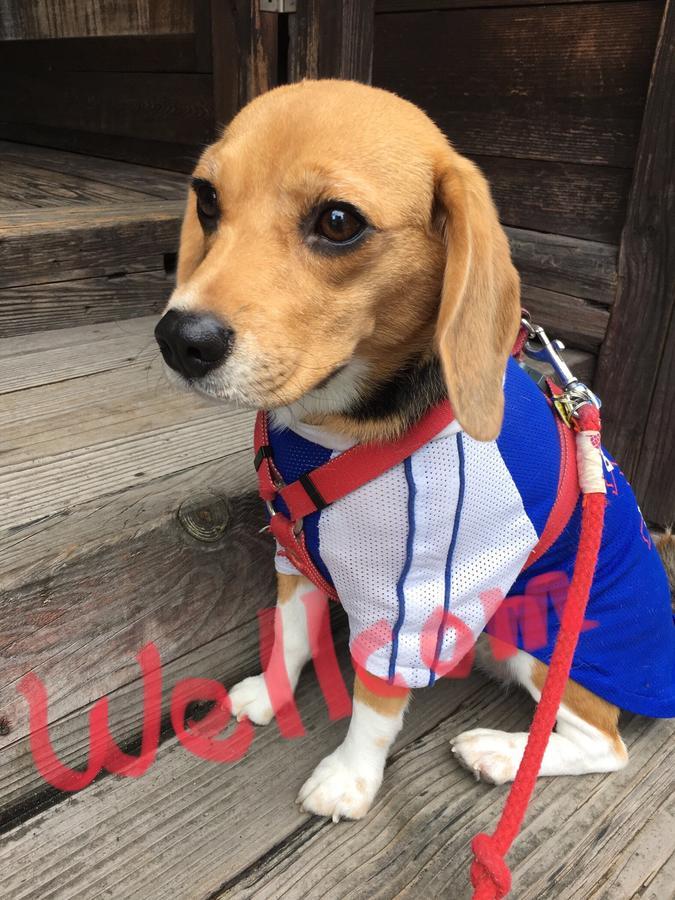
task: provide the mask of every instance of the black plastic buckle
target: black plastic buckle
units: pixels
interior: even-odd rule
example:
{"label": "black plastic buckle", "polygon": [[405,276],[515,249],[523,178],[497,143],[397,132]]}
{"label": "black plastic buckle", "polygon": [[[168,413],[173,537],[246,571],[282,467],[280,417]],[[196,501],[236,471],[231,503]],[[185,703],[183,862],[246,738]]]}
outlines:
{"label": "black plastic buckle", "polygon": [[272,459],[272,448],[268,445],[261,445],[255,455],[254,460],[254,466],[256,471],[258,471],[264,459]]}

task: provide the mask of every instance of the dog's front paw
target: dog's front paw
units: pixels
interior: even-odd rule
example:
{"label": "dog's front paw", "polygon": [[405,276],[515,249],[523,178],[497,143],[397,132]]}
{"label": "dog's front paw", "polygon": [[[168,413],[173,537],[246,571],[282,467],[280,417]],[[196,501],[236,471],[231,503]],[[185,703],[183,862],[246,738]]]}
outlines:
{"label": "dog's front paw", "polygon": [[369,771],[366,766],[356,767],[347,763],[342,757],[341,748],[338,749],[322,760],[300,790],[297,801],[305,811],[321,816],[331,817],[334,822],[338,822],[341,818],[360,819],[366,815],[382,781],[382,770]]}
{"label": "dog's front paw", "polygon": [[514,779],[522,755],[527,735],[515,734],[489,729],[474,729],[462,733],[451,741],[451,750],[460,763],[474,773],[477,780],[481,779],[499,785]]}
{"label": "dog's front paw", "polygon": [[245,717],[255,724],[260,725],[268,725],[274,716],[274,712],[266,685],[263,674],[247,678],[240,682],[229,691],[232,715],[239,721]]}

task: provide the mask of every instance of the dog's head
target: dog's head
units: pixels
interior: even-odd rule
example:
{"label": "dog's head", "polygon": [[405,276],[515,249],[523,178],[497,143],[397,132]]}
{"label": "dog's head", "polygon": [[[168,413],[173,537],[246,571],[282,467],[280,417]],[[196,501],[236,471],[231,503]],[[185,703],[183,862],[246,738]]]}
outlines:
{"label": "dog's head", "polygon": [[209,395],[260,408],[291,407],[312,421],[331,422],[361,437],[391,435],[406,424],[398,411],[385,403],[371,409],[370,399],[417,368],[441,367],[456,416],[466,432],[486,441],[498,435],[503,413],[503,374],[519,321],[519,283],[486,181],[478,169],[454,151],[440,131],[419,108],[387,92],[351,82],[326,80],[288,85],[257,98],[237,115],[220,140],[205,151],[196,168],[182,228],[176,288],[156,334],[165,359],[180,380]]}

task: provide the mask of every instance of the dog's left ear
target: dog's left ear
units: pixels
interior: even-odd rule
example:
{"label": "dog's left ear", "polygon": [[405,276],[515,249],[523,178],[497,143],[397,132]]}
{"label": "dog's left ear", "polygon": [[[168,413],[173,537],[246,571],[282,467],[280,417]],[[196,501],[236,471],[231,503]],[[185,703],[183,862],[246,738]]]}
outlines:
{"label": "dog's left ear", "polygon": [[475,165],[448,148],[448,155],[438,163],[436,179],[436,203],[442,222],[446,244],[446,262],[436,332],[436,343],[455,416],[465,431],[473,438],[484,441],[495,439],[500,432],[504,409],[503,380],[507,361],[518,332],[520,317],[520,296],[519,277],[512,263],[508,241],[499,221],[487,182]]}

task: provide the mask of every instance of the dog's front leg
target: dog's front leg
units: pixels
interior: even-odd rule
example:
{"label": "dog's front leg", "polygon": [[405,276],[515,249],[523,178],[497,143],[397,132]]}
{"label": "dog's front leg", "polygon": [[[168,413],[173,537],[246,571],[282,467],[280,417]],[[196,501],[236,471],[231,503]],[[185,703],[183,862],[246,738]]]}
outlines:
{"label": "dog's front leg", "polygon": [[[285,671],[292,696],[302,670],[311,657],[311,648],[306,607],[302,599],[307,592],[314,591],[312,584],[302,576],[277,573],[277,604],[275,612],[275,637],[267,669],[270,677],[275,679],[275,674]],[[246,716],[254,723],[260,725],[269,724],[275,713],[263,674],[243,679],[229,693],[233,715],[240,719]]]}
{"label": "dog's front leg", "polygon": [[300,790],[298,801],[307,812],[332,818],[335,823],[341,818],[358,819],[366,815],[382,782],[384,769],[388,753],[401,727],[410,692],[399,692],[401,696],[386,696],[369,689],[357,675],[354,684],[353,709],[348,732],[342,744],[332,753],[322,760]]}

